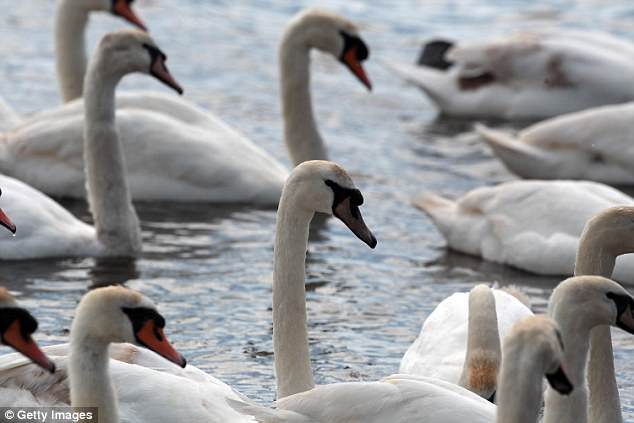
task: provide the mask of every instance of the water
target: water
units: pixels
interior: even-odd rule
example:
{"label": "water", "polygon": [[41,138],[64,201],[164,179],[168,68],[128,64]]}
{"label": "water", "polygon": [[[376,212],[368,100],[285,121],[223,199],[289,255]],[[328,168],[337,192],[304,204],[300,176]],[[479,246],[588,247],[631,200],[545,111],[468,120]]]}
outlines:
{"label": "water", "polygon": [[[443,239],[425,216],[410,206],[410,198],[426,189],[457,195],[475,187],[513,179],[471,132],[469,123],[436,119],[434,110],[420,93],[400,83],[378,64],[376,58],[413,62],[423,38],[438,33],[460,39],[505,33],[514,29],[539,26],[604,30],[633,39],[634,4],[629,1],[491,1],[484,5],[478,0],[432,1],[356,1],[327,0],[318,3],[357,22],[372,52],[366,69],[376,88],[370,95],[343,67],[329,57],[313,56],[313,95],[318,122],[333,159],[348,169],[367,199],[361,211],[380,242],[374,252],[355,238],[339,221],[330,220],[312,236],[307,265],[308,309],[312,359],[317,383],[375,379],[396,372],[401,357],[420,329],[420,324],[438,302],[454,291],[465,291],[479,281],[521,285],[531,297],[537,310],[543,310],[556,278],[542,278],[445,251]],[[189,361],[264,404],[274,399],[270,303],[275,212],[206,205],[137,204],[144,236],[144,254],[137,262],[84,259],[44,260],[25,263],[3,263],[0,283],[18,294],[23,304],[32,309],[41,323],[38,338],[43,345],[66,342],[74,307],[81,295],[94,285],[120,280],[152,297],[168,320],[167,333]],[[301,8],[318,2],[269,0],[249,1],[139,0],[136,5],[160,46],[169,54],[169,67],[185,88],[187,97],[222,117],[281,160],[288,164],[281,137],[276,59],[276,46],[286,21]],[[0,94],[23,114],[55,106],[59,101],[54,76],[52,33],[54,2],[1,0]],[[634,341],[619,332],[615,338],[616,364],[626,418],[634,422],[634,366],[630,359]],[[128,26],[106,15],[92,17],[88,45],[92,47],[105,31]],[[121,88],[161,89],[158,83],[146,77],[127,77]],[[84,203],[64,203],[85,220],[90,220]]]}

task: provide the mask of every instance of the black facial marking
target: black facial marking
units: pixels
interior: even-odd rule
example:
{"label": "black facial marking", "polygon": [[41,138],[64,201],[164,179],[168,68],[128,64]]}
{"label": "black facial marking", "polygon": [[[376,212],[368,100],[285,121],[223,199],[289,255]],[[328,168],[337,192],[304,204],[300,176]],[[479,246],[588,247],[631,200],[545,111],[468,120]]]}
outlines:
{"label": "black facial marking", "polygon": [[[115,10],[114,9],[116,5],[119,0],[112,0],[111,9],[111,10]],[[123,0],[128,4],[126,5],[130,5],[135,1],[133,0]]]}
{"label": "black facial marking", "polygon": [[21,335],[25,341],[28,341],[31,334],[37,330],[38,324],[36,320],[29,312],[24,309],[16,307],[9,308],[0,308],[0,336],[4,342],[3,336],[5,332],[12,323],[17,320],[20,322],[20,327]]}
{"label": "black facial marking", "polygon": [[[135,335],[139,332],[148,321],[152,320],[155,324],[155,329],[161,329],[165,327],[165,320],[155,309],[140,307],[135,308],[122,308],[123,312],[128,316],[132,324]],[[155,330],[154,334],[158,340],[162,341],[163,339],[159,331]],[[137,337],[137,341],[141,342]]]}
{"label": "black facial marking", "polygon": [[344,47],[342,52],[339,58],[340,62],[344,60],[344,57],[349,50],[356,47],[356,59],[360,62],[365,61],[369,56],[369,49],[363,40],[358,36],[349,34],[344,31],[339,31],[344,40]]}
{"label": "black facial marking", "polygon": [[[606,294],[607,298],[611,299],[615,304],[617,308],[616,326],[624,330],[629,333],[634,333],[634,329],[627,326],[622,322],[621,317],[627,310],[629,306],[630,313],[634,313],[634,300],[630,296],[626,295],[618,294],[610,292]],[[634,320],[634,314],[632,317]]]}
{"label": "black facial marking", "polygon": [[454,45],[453,43],[445,40],[434,40],[424,44],[417,63],[421,66],[429,67],[441,70],[446,70],[452,66],[452,62],[447,61],[446,56],[447,51]]}
{"label": "black facial marking", "polygon": [[341,186],[335,182],[331,180],[326,180],[325,183],[328,186],[333,190],[334,195],[334,199],[332,207],[333,212],[335,212],[335,208],[342,202],[346,199],[350,198],[351,209],[351,213],[355,218],[359,218],[359,213],[358,206],[362,205],[364,201],[363,197],[361,193],[358,189],[345,188]]}
{"label": "black facial marking", "polygon": [[494,391],[488,399],[488,401],[494,404],[495,402],[496,391]]}
{"label": "black facial marking", "polygon": [[564,372],[561,366],[553,373],[545,374],[547,379],[552,388],[554,389],[562,395],[569,395],[573,390],[573,386],[572,384]]}
{"label": "black facial marking", "polygon": [[164,63],[167,59],[167,55],[157,47],[147,44],[144,43],[143,46],[149,53],[151,58],[150,72],[152,69],[152,67],[158,58],[162,58],[162,59]]}

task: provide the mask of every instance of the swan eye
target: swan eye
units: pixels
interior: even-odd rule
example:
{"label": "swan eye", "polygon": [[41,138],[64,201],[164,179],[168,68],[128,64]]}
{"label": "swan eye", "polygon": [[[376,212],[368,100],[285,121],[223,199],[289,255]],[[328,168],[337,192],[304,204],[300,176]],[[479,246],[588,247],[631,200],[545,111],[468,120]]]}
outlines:
{"label": "swan eye", "polygon": [[150,320],[154,321],[156,327],[161,328],[161,329],[165,327],[165,319],[155,310],[150,308],[140,307],[135,308],[122,308],[122,311],[127,315],[131,322],[135,333],[141,330],[145,323]]}
{"label": "swan eye", "polygon": [[365,43],[360,37],[356,35],[352,35],[342,30],[340,33],[343,38],[344,42],[344,47],[339,59],[343,61],[344,57],[349,50],[356,48],[356,59],[360,62],[365,61],[369,56],[369,48]]}
{"label": "swan eye", "polygon": [[346,199],[350,197],[350,203],[354,206],[358,206],[362,205],[364,201],[363,196],[359,190],[355,188],[345,188],[341,186],[337,183],[331,180],[326,180],[325,184],[331,188],[333,192],[335,197],[333,203],[333,209],[339,204]]}

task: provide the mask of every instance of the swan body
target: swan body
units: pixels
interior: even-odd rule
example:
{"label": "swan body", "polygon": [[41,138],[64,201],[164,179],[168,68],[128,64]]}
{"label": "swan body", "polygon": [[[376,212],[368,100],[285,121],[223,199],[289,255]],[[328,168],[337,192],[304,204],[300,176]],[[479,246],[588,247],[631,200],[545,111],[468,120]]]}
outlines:
{"label": "swan body", "polygon": [[[243,413],[255,415],[259,421],[267,423],[296,422],[326,423],[361,422],[377,423],[382,422],[407,423],[411,422],[434,423],[462,421],[497,423],[535,423],[541,402],[542,380],[544,374],[556,374],[560,370],[563,353],[557,339],[556,324],[547,318],[534,316],[517,324],[505,342],[500,391],[501,405],[497,407],[488,401],[463,388],[438,379],[408,375],[393,375],[377,382],[359,382],[331,384],[317,387],[309,391],[276,400],[277,410],[251,405],[236,405]],[[560,372],[557,387],[567,393],[571,388],[566,378]],[[530,368],[531,372],[518,372],[522,367]]]}
{"label": "swan body", "polygon": [[428,43],[421,57],[422,66],[396,64],[389,66],[404,79],[423,90],[442,113],[458,117],[510,119],[541,119],[603,105],[621,103],[634,100],[634,90],[630,83],[634,70],[634,44],[605,34],[558,31],[520,33],[504,39],[474,43],[460,43],[454,46],[452,42],[438,41]]}
{"label": "swan body", "polygon": [[[454,293],[440,303],[426,319],[417,338],[404,355],[399,368],[400,373],[441,379],[467,388],[486,399],[490,398],[495,392],[499,360],[500,340],[505,338],[514,324],[532,314],[529,308],[512,295],[502,290],[479,286],[477,287],[492,297],[487,303],[487,297],[474,304],[474,295],[477,291]],[[468,377],[470,372],[474,372],[474,377]],[[485,306],[491,308],[482,310]]]}
{"label": "swan body", "polygon": [[522,130],[515,136],[505,131],[495,130],[480,125],[475,128],[510,171],[524,178],[553,179],[575,179],[590,180],[617,185],[634,185],[634,174],[630,165],[634,157],[634,127],[631,123],[634,119],[634,103],[604,106],[560,116],[543,121]]}
{"label": "swan body", "polygon": [[[157,93],[124,93],[117,97],[117,123],[126,158],[130,191],[134,199],[194,202],[245,203],[264,205],[277,205],[288,171],[276,159],[214,115],[184,100]],[[294,165],[310,159],[327,159],[327,153],[313,116],[310,92],[309,51],[314,48],[335,56],[370,88],[370,84],[360,63],[368,57],[368,50],[352,23],[336,15],[314,9],[310,9],[301,13],[291,21],[281,41],[280,56],[280,72],[286,143]],[[83,100],[76,99],[54,110],[40,113],[4,134],[0,141],[0,170],[24,181],[50,195],[83,198],[85,194],[82,166]],[[66,42],[58,42],[58,62],[72,62],[75,56],[85,57],[83,42],[78,43],[76,32],[84,33],[84,21],[73,25],[82,29],[57,38]],[[77,97],[82,88],[73,86],[71,82],[82,79],[82,65],[67,65],[62,79],[69,81],[64,95],[66,101]],[[60,27],[57,31],[66,32],[70,25]],[[64,0],[74,7],[77,0]]]}
{"label": "swan body", "polygon": [[[549,275],[565,275],[573,273],[579,239],[585,224],[592,216],[613,206],[634,205],[634,199],[610,187],[596,182],[578,181],[511,181],[496,186],[479,188],[471,191],[455,202],[432,194],[423,196],[415,200],[415,205],[426,212],[446,239],[450,248],[468,254],[479,256],[486,260],[509,265],[533,273]],[[634,283],[634,257],[624,256],[618,260],[613,278],[625,283]]]}

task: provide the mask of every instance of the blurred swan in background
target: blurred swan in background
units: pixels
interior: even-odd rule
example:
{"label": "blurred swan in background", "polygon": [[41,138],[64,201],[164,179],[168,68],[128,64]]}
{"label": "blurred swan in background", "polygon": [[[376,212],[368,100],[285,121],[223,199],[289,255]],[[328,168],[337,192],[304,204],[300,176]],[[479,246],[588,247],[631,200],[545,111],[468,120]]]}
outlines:
{"label": "blurred swan in background", "polygon": [[507,131],[490,129],[482,125],[476,125],[476,129],[508,169],[519,176],[526,178],[549,179],[573,179],[590,180],[617,185],[634,185],[634,170],[632,166],[634,159],[634,103],[604,106],[560,116],[540,122],[522,130],[515,135]]}
{"label": "blurred swan in background", "polygon": [[560,31],[527,32],[496,40],[469,43],[435,40],[425,44],[418,66],[386,63],[397,74],[426,93],[441,113],[452,116],[474,118],[515,119],[541,119],[603,105],[621,103],[634,100],[634,87],[631,82],[634,71],[634,44],[609,35],[596,32]]}
{"label": "blurred swan in background", "polygon": [[[115,123],[115,91],[117,83],[126,74],[136,72],[150,74],[178,91],[183,92],[169,73],[165,65],[165,56],[156,46],[150,37],[139,31],[123,31],[107,35],[100,44],[91,62],[86,79],[86,112],[85,140],[84,159],[78,163],[86,166],[88,198],[95,225],[91,227],[79,220],[57,203],[37,190],[11,177],[0,175],[0,186],[6,187],[6,208],[19,222],[21,230],[16,239],[0,240],[0,259],[24,259],[48,257],[81,256],[101,256],[134,257],[141,252],[141,236],[138,218],[132,204],[126,179],[125,162]],[[51,172],[50,168],[41,172]]]}
{"label": "blurred swan in background", "polygon": [[[432,194],[426,194],[414,200],[414,204],[429,216],[446,239],[449,248],[465,253],[481,257],[486,260],[509,265],[530,272],[546,275],[568,275],[573,274],[580,237],[587,221],[596,214],[614,206],[634,206],[634,199],[613,188],[599,183],[586,181],[545,181],[521,180],[503,183],[496,186],[476,188],[455,201]],[[634,284],[634,256],[623,256],[617,261],[613,278],[624,283]],[[616,245],[628,245],[629,239],[634,239],[634,213],[631,226],[627,226],[627,218],[614,227],[609,224],[604,228],[615,236]]]}
{"label": "blurred swan in background", "polygon": [[[250,203],[276,206],[288,171],[269,154],[214,115],[185,100],[157,92],[123,94],[117,96],[117,123],[125,153],[130,189],[134,200],[149,200]],[[279,61],[286,145],[294,165],[310,159],[327,159],[327,153],[313,116],[310,91],[310,52],[313,48],[332,55],[347,67],[370,89],[370,83],[361,64],[370,52],[351,22],[336,15],[315,9],[308,9],[291,20],[281,40]],[[25,182],[50,195],[83,198],[85,194],[82,154],[82,139],[84,120],[82,100],[75,100],[59,108],[35,116],[0,137],[0,170]],[[57,50],[72,49],[83,57],[83,43],[73,43]],[[80,66],[59,66],[78,73]],[[79,74],[70,79],[82,78]]]}

